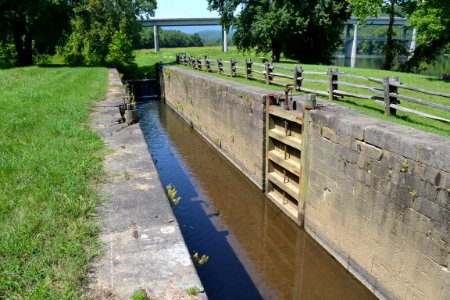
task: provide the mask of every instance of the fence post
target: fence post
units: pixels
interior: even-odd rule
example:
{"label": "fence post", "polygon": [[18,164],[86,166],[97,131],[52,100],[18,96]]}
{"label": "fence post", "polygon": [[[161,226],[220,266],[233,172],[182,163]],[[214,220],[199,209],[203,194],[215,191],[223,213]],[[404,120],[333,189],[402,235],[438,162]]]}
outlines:
{"label": "fence post", "polygon": [[221,72],[220,63],[220,59],[217,59],[217,68],[218,70],[217,71],[219,75]]}
{"label": "fence post", "polygon": [[249,62],[246,58],[245,63],[245,76],[246,80],[250,80],[252,76],[252,63],[251,59]]}
{"label": "fence post", "polygon": [[332,101],[336,99],[333,92],[334,92],[334,90],[338,89],[337,83],[336,85],[333,81],[337,81],[338,77],[337,76],[337,70],[336,68],[336,73],[334,73],[332,68],[328,68],[327,72],[329,84],[328,85],[329,100],[331,100]]}
{"label": "fence post", "polygon": [[271,66],[269,62],[267,62],[263,65],[265,65],[265,69],[264,73],[265,73],[266,84],[269,85],[270,85],[272,80],[273,80],[273,76],[272,78],[271,73],[273,71],[273,67]]}
{"label": "fence post", "polygon": [[236,66],[236,60],[232,59],[230,59],[230,69],[231,73],[230,73],[232,77],[236,77],[236,69],[235,64]]}
{"label": "fence post", "polygon": [[205,57],[205,61],[206,69],[207,72],[211,72],[211,67],[209,59]]}
{"label": "fence post", "polygon": [[[383,78],[384,98],[384,105],[385,103],[384,111],[385,115],[391,115],[396,116],[396,109],[389,106],[392,104],[396,104],[400,102],[395,98],[390,96],[389,94],[392,93],[397,93],[397,88],[396,86],[392,86],[390,83],[389,76],[388,78],[387,76]],[[392,81],[398,82],[398,77],[392,77]]]}
{"label": "fence post", "polygon": [[301,89],[301,84],[303,79],[302,75],[303,71],[302,67],[300,65],[300,69],[298,66],[295,66],[294,70],[293,81],[294,89],[298,91],[302,90]]}

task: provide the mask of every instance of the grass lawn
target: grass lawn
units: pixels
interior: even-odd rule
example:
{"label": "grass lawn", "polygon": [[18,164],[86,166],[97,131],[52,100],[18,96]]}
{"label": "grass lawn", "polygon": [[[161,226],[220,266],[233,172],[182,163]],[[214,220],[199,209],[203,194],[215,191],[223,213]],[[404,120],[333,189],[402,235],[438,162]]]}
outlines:
{"label": "grass lawn", "polygon": [[[155,77],[154,64],[160,61],[175,64],[176,54],[183,52],[195,57],[207,56],[211,58],[221,58],[225,60],[232,58],[242,60],[250,57],[254,62],[261,63],[264,57],[249,53],[242,53],[231,47],[228,53],[222,53],[220,47],[200,47],[198,48],[184,48],[162,49],[158,54],[151,50],[139,50],[135,52],[139,72],[133,75],[139,77]],[[441,135],[450,137],[450,125],[413,114],[399,111],[396,116],[385,116],[383,107],[373,101],[348,97],[343,97],[333,102],[359,111],[367,115]],[[406,73],[369,69],[339,67],[339,71],[351,74],[382,79],[385,76],[398,76],[400,83],[439,92],[450,93],[450,83],[439,80],[433,77]],[[450,112],[420,105],[401,100],[401,105],[408,108],[445,118],[450,120]],[[427,101],[450,106],[450,99],[442,97],[421,94],[401,89],[399,93],[403,95],[414,97]],[[241,77],[235,78],[226,77],[226,78],[248,84],[257,86],[271,90],[283,91],[284,87],[269,86],[264,83],[256,81],[248,81]],[[329,66],[323,65],[310,65],[302,64],[303,71],[326,72]],[[380,88],[382,86],[378,84],[356,79],[344,78],[338,80]],[[304,82],[303,86],[310,89],[326,91],[328,87],[323,83],[308,83]],[[364,90],[340,85],[339,90],[364,94],[370,94]],[[292,68],[299,63],[289,60],[283,59],[280,63],[276,65]],[[327,75],[304,75],[305,78],[316,80],[327,80]],[[277,69],[276,72],[293,76],[288,72]],[[208,73],[213,76],[224,77],[215,73]],[[224,64],[224,68],[227,73],[229,65]],[[279,83],[291,83],[290,79]],[[318,98],[328,101],[322,97]]]}
{"label": "grass lawn", "polygon": [[0,70],[0,250],[0,299],[10,298],[15,299],[69,299],[81,297],[81,292],[89,261],[98,251],[99,243],[94,215],[99,200],[93,187],[101,178],[104,147],[100,137],[90,128],[89,115],[93,103],[105,97],[108,77],[106,68],[29,67]]}

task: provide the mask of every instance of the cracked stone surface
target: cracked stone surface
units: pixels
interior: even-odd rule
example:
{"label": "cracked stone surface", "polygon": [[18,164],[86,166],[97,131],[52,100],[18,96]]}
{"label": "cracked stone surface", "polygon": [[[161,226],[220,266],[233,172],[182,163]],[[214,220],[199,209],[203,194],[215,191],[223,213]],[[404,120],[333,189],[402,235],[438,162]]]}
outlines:
{"label": "cracked stone surface", "polygon": [[103,243],[102,254],[92,266],[87,294],[96,299],[130,299],[135,291],[144,290],[151,299],[208,299],[204,292],[194,296],[188,296],[185,290],[196,286],[203,292],[203,287],[199,279],[176,220],[159,178],[138,123],[130,126],[116,122],[120,117],[117,105],[122,102],[125,92],[116,69],[109,69],[109,90],[106,100],[98,103],[93,114],[92,126],[100,133],[110,152],[104,160],[105,180],[99,188],[100,193],[105,200],[99,211],[102,221],[100,238]]}

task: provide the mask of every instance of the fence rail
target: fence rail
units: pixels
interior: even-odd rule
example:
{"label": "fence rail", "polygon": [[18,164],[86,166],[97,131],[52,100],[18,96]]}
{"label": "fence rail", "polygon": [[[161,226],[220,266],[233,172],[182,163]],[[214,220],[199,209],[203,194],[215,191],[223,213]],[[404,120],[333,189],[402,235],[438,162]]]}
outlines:
{"label": "fence rail", "polygon": [[[438,110],[450,112],[450,106],[435,103],[411,96],[400,94],[401,89],[427,95],[450,98],[450,94],[410,86],[400,83],[397,77],[392,77],[376,78],[350,74],[340,72],[336,69],[328,68],[327,72],[305,71],[300,67],[296,66],[293,68],[273,65],[268,62],[263,64],[255,63],[250,60],[238,60],[232,59],[228,60],[204,58],[200,59],[189,56],[185,54],[177,54],[177,63],[188,66],[194,69],[210,72],[216,72],[222,75],[234,77],[242,77],[248,80],[254,80],[264,82],[269,85],[285,86],[290,84],[296,91],[311,93],[326,97],[330,100],[334,101],[342,97],[350,97],[372,101],[377,104],[384,106],[384,113],[387,115],[396,115],[397,110],[415,114],[420,116],[450,124],[450,120],[445,118],[433,115],[399,105],[401,100],[433,108]],[[304,83],[327,85],[327,90],[304,87]],[[365,81],[378,86],[372,86],[345,81],[345,79],[353,79]],[[359,89],[358,92],[340,90],[338,86],[350,87],[354,89]],[[305,75],[312,76],[323,76],[323,79],[309,78],[305,78]]]}

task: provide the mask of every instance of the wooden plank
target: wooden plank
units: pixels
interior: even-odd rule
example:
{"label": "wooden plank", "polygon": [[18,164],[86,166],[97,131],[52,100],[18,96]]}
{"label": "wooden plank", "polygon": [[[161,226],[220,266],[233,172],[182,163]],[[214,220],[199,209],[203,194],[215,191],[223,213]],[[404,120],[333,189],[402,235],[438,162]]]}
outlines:
{"label": "wooden plank", "polygon": [[253,66],[265,67],[265,65],[263,64],[257,63],[253,63]]}
{"label": "wooden plank", "polygon": [[371,100],[372,98],[371,96],[367,95],[352,93],[342,91],[338,90],[334,90],[334,94],[340,95],[343,96],[353,97],[356,98],[367,99]]}
{"label": "wooden plank", "polygon": [[419,92],[431,95],[440,96],[450,98],[450,94],[439,92],[432,91],[420,88],[413,87],[399,83],[400,82],[391,82],[390,85],[409,90],[417,92]]}
{"label": "wooden plank", "polygon": [[303,80],[304,82],[317,83],[321,83],[328,84],[328,80],[322,80],[310,79],[304,78]]}
{"label": "wooden plank", "polygon": [[279,83],[275,81],[271,80],[270,83],[271,85],[275,85],[284,87],[287,85],[285,84]]}
{"label": "wooden plank", "polygon": [[303,120],[302,116],[286,110],[278,106],[270,105],[268,109],[269,114],[275,115],[276,116],[296,123],[301,125],[303,124]]}
{"label": "wooden plank", "polygon": [[316,75],[327,75],[327,72],[323,72],[307,71],[303,71],[303,74]]}
{"label": "wooden plank", "polygon": [[371,77],[367,77],[358,75],[349,74],[341,72],[336,72],[336,74],[338,74],[340,76],[351,78],[359,79],[376,82],[382,84],[383,84],[383,81],[384,80]]}
{"label": "wooden plank", "polygon": [[297,185],[292,183],[291,181],[287,183],[284,183],[283,179],[284,180],[282,175],[278,174],[275,172],[270,172],[268,175],[268,179],[274,184],[276,185],[283,190],[288,194],[295,199],[298,199],[299,195],[299,189]]}
{"label": "wooden plank", "polygon": [[393,104],[392,104],[389,106],[398,110],[415,114],[420,115],[420,116],[432,119],[443,122],[449,124],[450,124],[450,120],[440,117],[428,114],[418,111],[404,107],[399,105]]}
{"label": "wooden plank", "polygon": [[272,72],[271,75],[273,76],[285,78],[290,79],[292,80],[293,78],[293,76],[290,76],[285,74]]}
{"label": "wooden plank", "polygon": [[302,141],[299,139],[292,136],[286,136],[281,130],[275,129],[270,129],[268,135],[273,138],[279,141],[296,149],[301,150]]}
{"label": "wooden plank", "polygon": [[272,150],[268,152],[268,157],[270,160],[284,168],[293,174],[299,177],[301,176],[301,169],[300,162],[296,162],[290,159],[285,159],[283,155],[276,150]]}
{"label": "wooden plank", "polygon": [[390,93],[389,96],[395,98],[408,101],[409,102],[411,102],[439,109],[447,111],[450,111],[450,107],[448,106],[443,105],[429,102],[419,99],[411,97],[406,96],[404,95],[400,95],[396,93]]}
{"label": "wooden plank", "polygon": [[292,202],[288,201],[287,203],[283,203],[283,200],[282,195],[274,191],[270,191],[272,192],[267,193],[267,197],[290,218],[296,223],[298,223],[298,212],[297,208]]}
{"label": "wooden plank", "polygon": [[337,81],[333,81],[334,84],[342,85],[347,86],[358,88],[365,89],[371,91],[375,88],[373,87],[367,86],[359,84],[351,83],[343,81],[339,81],[339,80]]}
{"label": "wooden plank", "polygon": [[315,90],[307,88],[305,88],[302,86],[301,88],[300,86],[300,91],[310,93],[312,93],[328,97],[328,93],[323,91]]}
{"label": "wooden plank", "polygon": [[290,68],[282,66],[274,65],[272,66],[276,69],[280,69],[292,72],[294,71],[294,68]]}
{"label": "wooden plank", "polygon": [[257,70],[252,70],[252,72],[257,74],[264,75],[265,75],[265,72],[255,71]]}

